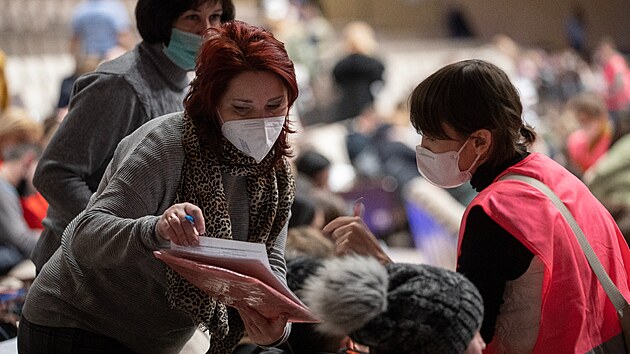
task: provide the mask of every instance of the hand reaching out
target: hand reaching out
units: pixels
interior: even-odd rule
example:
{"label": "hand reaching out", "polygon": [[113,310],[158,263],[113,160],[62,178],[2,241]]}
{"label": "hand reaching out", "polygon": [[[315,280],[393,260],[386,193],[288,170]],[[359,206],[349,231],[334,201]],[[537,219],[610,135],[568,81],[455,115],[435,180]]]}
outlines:
{"label": "hand reaching out", "polygon": [[335,219],[323,228],[323,232],[328,235],[335,243],[337,255],[344,255],[353,252],[362,255],[372,256],[384,264],[393,262],[382,248],[376,238],[368,228],[360,217],[356,216],[342,216]]}

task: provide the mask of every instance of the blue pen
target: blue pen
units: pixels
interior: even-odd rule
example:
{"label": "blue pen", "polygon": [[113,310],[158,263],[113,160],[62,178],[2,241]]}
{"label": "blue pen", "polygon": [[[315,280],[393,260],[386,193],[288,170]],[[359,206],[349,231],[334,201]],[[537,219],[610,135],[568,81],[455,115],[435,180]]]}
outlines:
{"label": "blue pen", "polygon": [[[195,220],[193,216],[186,214],[188,215],[185,215],[184,219],[188,221],[193,227],[194,229],[195,227],[194,223],[195,221]],[[198,235],[201,236],[203,236],[203,234]]]}

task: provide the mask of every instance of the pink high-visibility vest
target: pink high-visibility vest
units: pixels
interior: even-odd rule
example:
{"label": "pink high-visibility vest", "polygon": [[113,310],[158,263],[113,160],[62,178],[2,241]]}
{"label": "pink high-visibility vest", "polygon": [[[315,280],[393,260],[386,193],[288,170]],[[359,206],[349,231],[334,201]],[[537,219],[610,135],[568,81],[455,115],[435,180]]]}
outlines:
{"label": "pink high-visibility vest", "polygon": [[[597,200],[583,183],[567,170],[547,156],[537,153],[532,153],[522,161],[509,168],[471,202],[465,211],[459,235],[458,255],[461,251],[461,243],[468,213],[473,206],[481,206],[490,217],[527,247],[545,265],[542,288],[540,326],[533,353],[584,353],[619,334],[621,329],[614,307],[588,263],[572,229],[546,195],[529,185],[519,181],[509,180],[496,182],[503,174],[512,173],[526,175],[540,180],[552,189],[567,206],[586,236],[605,269],[626,299],[630,299],[629,281],[630,267],[630,249],[610,214]],[[485,353],[494,353],[490,342]]]}

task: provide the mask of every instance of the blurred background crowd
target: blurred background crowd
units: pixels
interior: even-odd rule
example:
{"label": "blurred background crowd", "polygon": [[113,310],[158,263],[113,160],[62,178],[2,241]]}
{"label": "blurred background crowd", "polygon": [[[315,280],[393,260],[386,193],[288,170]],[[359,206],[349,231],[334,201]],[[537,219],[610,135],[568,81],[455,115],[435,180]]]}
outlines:
{"label": "blurred background crowd", "polygon": [[[614,216],[626,237],[630,237],[630,160],[625,150],[630,91],[628,22],[630,3],[624,0],[597,1],[591,0],[528,1],[504,0],[471,1],[399,0],[235,0],[236,18],[265,27],[284,42],[296,66],[301,93],[292,115],[298,133],[293,136],[298,189],[287,245],[287,257],[318,253],[323,256],[331,252],[332,244],[321,232],[321,228],[336,216],[353,213],[354,202],[362,197],[364,221],[392,254],[393,259],[454,268],[456,236],[463,209],[475,194],[469,184],[448,191],[430,185],[418,175],[415,160],[415,146],[420,139],[409,123],[407,100],[411,88],[441,66],[471,57],[487,60],[504,69],[518,88],[525,110],[524,120],[535,127],[540,137],[535,150],[548,154],[583,179]],[[0,211],[0,245],[16,250],[0,261],[0,273],[6,276],[0,300],[4,316],[15,318],[20,309],[14,309],[29,272],[15,266],[30,253],[46,210],[46,202],[29,183],[39,154],[67,111],[73,82],[78,76],[132,48],[139,39],[133,17],[134,0],[4,0],[0,18],[0,109],[0,151],[3,162],[0,168],[1,206],[19,214]],[[0,339],[13,337],[14,327],[0,328]],[[8,236],[18,224],[21,231],[17,239]],[[31,149],[14,149],[15,143],[28,143]]]}

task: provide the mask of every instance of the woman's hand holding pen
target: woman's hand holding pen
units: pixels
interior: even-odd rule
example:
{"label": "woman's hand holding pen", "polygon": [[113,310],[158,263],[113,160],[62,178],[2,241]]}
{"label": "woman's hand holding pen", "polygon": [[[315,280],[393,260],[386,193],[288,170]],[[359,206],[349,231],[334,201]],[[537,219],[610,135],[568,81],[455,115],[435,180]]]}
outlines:
{"label": "woman's hand holding pen", "polygon": [[199,236],[205,234],[205,223],[201,209],[195,205],[190,203],[179,203],[167,208],[160,218],[156,226],[157,234],[163,239],[172,241],[176,244],[184,246],[195,246],[199,244]]}
{"label": "woman's hand holding pen", "polygon": [[392,263],[392,261],[382,248],[376,238],[364,223],[360,216],[342,216],[333,220],[323,228],[323,232],[328,235],[335,243],[337,255],[344,255],[352,252],[363,255],[373,256],[383,264]]}

